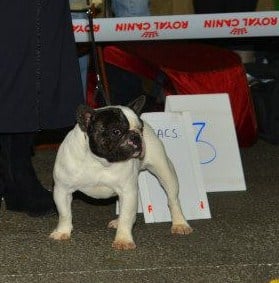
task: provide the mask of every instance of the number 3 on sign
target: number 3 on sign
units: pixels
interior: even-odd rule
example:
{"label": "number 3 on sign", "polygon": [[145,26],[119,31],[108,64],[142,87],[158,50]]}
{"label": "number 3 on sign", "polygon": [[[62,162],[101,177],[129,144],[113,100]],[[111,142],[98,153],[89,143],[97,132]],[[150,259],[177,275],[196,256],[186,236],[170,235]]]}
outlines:
{"label": "number 3 on sign", "polygon": [[199,148],[198,148],[201,160],[200,161],[201,164],[208,164],[214,161],[217,155],[215,147],[210,142],[206,141],[205,135],[206,123],[207,122],[194,122],[193,125],[195,127],[196,131],[196,136],[195,140],[198,145]]}

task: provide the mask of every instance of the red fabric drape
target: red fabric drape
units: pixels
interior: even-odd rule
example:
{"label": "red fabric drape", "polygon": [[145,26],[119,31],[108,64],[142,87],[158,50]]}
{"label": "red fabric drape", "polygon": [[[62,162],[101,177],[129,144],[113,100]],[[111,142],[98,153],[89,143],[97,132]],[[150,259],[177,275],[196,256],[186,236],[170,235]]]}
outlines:
{"label": "red fabric drape", "polygon": [[225,93],[229,94],[239,145],[244,147],[252,145],[255,141],[257,136],[257,128],[256,119],[244,68],[238,56],[233,52],[226,49],[204,44],[177,42],[159,42],[151,43],[147,42],[143,43],[133,42],[135,43],[124,44],[124,43],[112,46],[106,46],[104,49],[104,61],[153,80],[160,71],[164,72],[170,80],[177,94],[192,94]]}

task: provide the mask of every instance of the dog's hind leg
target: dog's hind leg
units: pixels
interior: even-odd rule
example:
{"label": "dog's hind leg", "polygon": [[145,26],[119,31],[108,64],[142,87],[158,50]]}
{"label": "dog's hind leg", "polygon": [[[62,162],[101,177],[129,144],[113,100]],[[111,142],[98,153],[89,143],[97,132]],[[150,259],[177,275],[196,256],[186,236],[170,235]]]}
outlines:
{"label": "dog's hind leg", "polygon": [[148,164],[147,169],[157,177],[161,185],[164,189],[167,196],[168,202],[169,207],[172,220],[172,225],[171,232],[174,234],[190,234],[192,231],[192,229],[187,222],[182,212],[182,211],[178,195],[179,193],[179,185],[177,175],[175,171],[174,167],[172,163],[166,155],[167,154],[162,154],[164,151],[162,144],[156,148],[162,146],[160,154],[157,154],[156,159],[156,164],[150,163]]}
{"label": "dog's hind leg", "polygon": [[66,240],[70,239],[72,228],[72,216],[71,209],[72,197],[72,193],[67,190],[57,186],[55,186],[54,191],[54,200],[58,211],[59,217],[59,221],[57,226],[55,230],[50,234],[50,238],[57,240]]}

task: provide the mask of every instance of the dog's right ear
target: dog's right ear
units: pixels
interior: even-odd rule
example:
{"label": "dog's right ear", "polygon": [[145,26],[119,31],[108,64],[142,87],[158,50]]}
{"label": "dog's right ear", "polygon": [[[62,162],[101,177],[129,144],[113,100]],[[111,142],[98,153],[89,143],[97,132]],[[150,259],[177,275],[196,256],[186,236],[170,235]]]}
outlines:
{"label": "dog's right ear", "polygon": [[94,115],[95,112],[90,106],[86,105],[79,105],[77,109],[77,115],[76,113],[77,118],[77,122],[79,125],[81,130],[85,132],[87,131],[88,126],[91,119]]}

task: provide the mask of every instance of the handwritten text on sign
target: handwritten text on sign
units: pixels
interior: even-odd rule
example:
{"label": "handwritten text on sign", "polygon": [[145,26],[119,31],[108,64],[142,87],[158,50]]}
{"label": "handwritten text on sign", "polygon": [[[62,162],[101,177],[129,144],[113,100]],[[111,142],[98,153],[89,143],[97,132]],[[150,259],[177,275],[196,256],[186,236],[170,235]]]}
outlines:
{"label": "handwritten text on sign", "polygon": [[[215,147],[212,143],[207,140],[206,133],[207,127],[207,123],[203,121],[199,122],[194,122],[193,125],[196,132],[195,139],[195,143],[196,141],[198,148],[199,146],[200,158],[200,163],[203,164],[208,164],[214,161],[217,155],[217,152]],[[174,127],[170,128],[163,128],[157,129],[156,133],[159,138],[163,140],[166,139],[178,139],[182,137],[178,127]]]}

